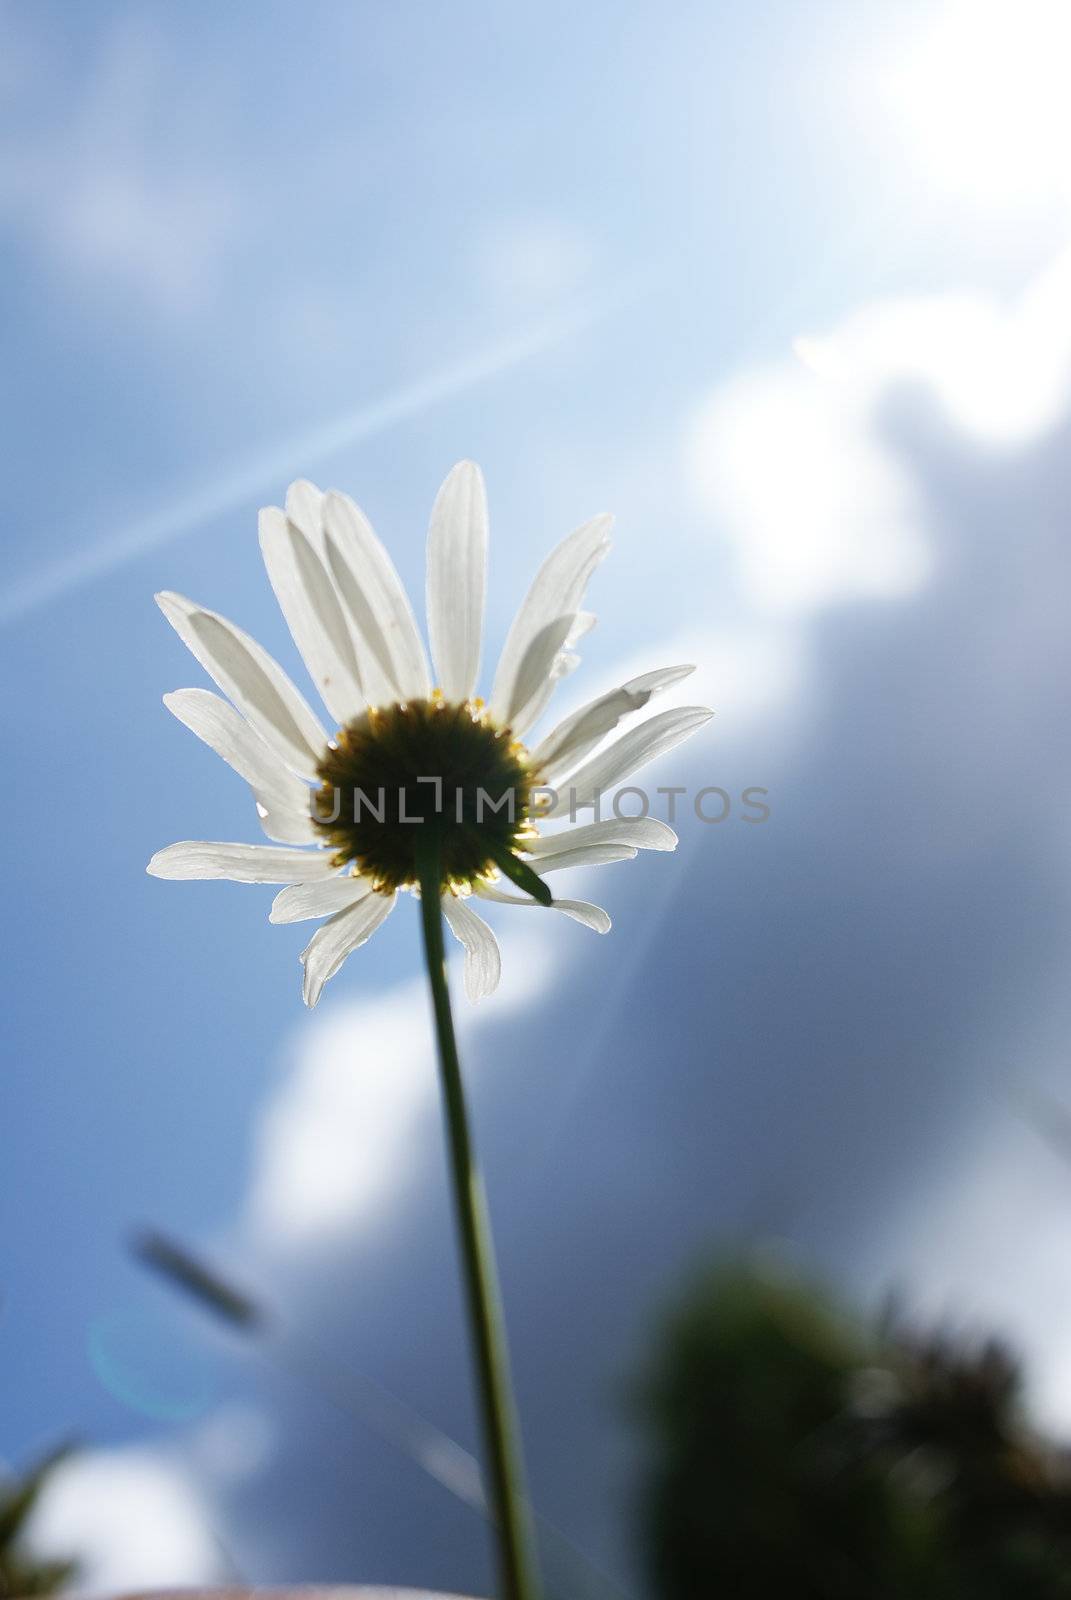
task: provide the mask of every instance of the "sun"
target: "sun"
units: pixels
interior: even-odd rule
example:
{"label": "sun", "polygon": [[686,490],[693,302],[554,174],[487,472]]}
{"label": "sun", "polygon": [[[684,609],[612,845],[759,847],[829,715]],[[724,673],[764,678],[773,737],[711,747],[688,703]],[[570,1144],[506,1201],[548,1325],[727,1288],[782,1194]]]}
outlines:
{"label": "sun", "polygon": [[974,200],[1002,204],[1018,201],[1071,201],[1071,171],[1066,154],[1071,146],[1071,94],[1068,90],[1068,63],[1071,58],[1071,4],[1066,0],[947,0],[934,21],[897,62],[886,81],[896,117],[905,131],[929,183],[967,194]]}

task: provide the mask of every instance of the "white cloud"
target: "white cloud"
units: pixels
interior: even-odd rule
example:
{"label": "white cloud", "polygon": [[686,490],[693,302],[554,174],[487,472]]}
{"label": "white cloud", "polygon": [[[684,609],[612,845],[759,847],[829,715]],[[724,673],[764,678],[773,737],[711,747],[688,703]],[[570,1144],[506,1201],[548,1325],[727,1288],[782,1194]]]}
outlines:
{"label": "white cloud", "polygon": [[[285,1252],[310,1240],[321,1243],[376,1222],[404,1190],[412,1175],[409,1151],[421,1118],[438,1116],[438,1086],[426,986],[420,977],[357,1001],[327,1000],[291,1037],[286,1078],[262,1110],[255,1136],[254,1166],[245,1217],[254,1239],[270,1253]],[[504,958],[503,984],[491,1003],[495,1017],[530,1003],[548,984],[556,954],[549,926],[541,934],[515,926]],[[458,1032],[468,1038],[479,1029],[482,1014],[457,1001]],[[413,913],[414,952],[418,938],[414,906],[405,901],[396,914]]]}
{"label": "white cloud", "polygon": [[888,300],[859,308],[827,333],[797,338],[792,360],[737,376],[718,387],[697,412],[688,439],[690,478],[701,504],[734,547],[745,597],[761,612],[801,616],[828,604],[862,598],[899,599],[916,592],[931,572],[931,549],[923,491],[907,453],[896,448],[883,424],[883,410],[894,393],[915,387],[932,395],[962,435],[986,448],[1020,449],[1054,427],[1064,412],[1071,383],[1071,251],[1059,257],[1010,304],[973,292]]}
{"label": "white cloud", "polygon": [[256,1135],[255,1162],[247,1215],[256,1235],[274,1246],[292,1244],[310,1236],[323,1240],[371,1212],[377,1214],[385,1198],[403,1182],[406,1171],[406,1136],[429,1098],[424,1076],[429,1075],[433,1049],[423,986],[415,981],[388,989],[375,998],[330,1005],[307,1020],[291,1042],[291,1063],[285,1080],[261,1113]]}
{"label": "white cloud", "polygon": [[[16,87],[26,100],[8,141],[0,143],[0,221],[6,221],[62,275],[83,285],[110,284],[132,291],[154,310],[183,316],[201,309],[212,293],[241,212],[238,196],[219,170],[189,154],[177,161],[167,136],[184,152],[191,143],[180,121],[195,104],[202,123],[207,114],[202,91],[177,94],[165,45],[142,15],[130,15],[111,31],[96,61],[60,95],[61,112],[44,123],[30,113],[37,97],[63,80],[63,66],[36,36],[14,42],[32,68]],[[165,142],[159,143],[162,116],[164,120]]]}
{"label": "white cloud", "polygon": [[968,1334],[1004,1335],[1025,1360],[1029,1400],[1046,1427],[1071,1434],[1071,1352],[1063,1332],[1071,1315],[1071,1277],[1052,1268],[1065,1257],[1071,1189],[1067,1167],[1008,1097],[997,1118],[976,1119],[962,1131],[935,1181],[915,1189],[891,1222],[886,1242],[876,1241],[876,1267],[883,1284],[908,1280],[912,1316]]}
{"label": "white cloud", "polygon": [[59,1465],[49,1480],[27,1530],[28,1544],[41,1559],[65,1559],[75,1553],[79,1559],[78,1586],[84,1591],[118,1592],[140,1587],[219,1582],[225,1575],[220,1547],[211,1532],[208,1507],[181,1465],[160,1448],[134,1447],[80,1454]]}
{"label": "white cloud", "polygon": [[910,476],[876,436],[870,416],[854,397],[793,362],[760,371],[746,373],[723,384],[703,406],[692,428],[690,446],[692,478],[702,502],[734,545],[747,598],[761,611],[802,614],[828,602],[862,597],[898,598],[914,592],[929,571],[919,503]]}
{"label": "white cloud", "polygon": [[226,188],[206,175],[160,179],[134,165],[115,165],[109,157],[83,160],[73,172],[50,172],[39,195],[46,203],[40,220],[43,237],[67,270],[75,268],[88,277],[112,278],[127,283],[157,307],[181,313],[200,309],[214,286],[216,269],[231,231],[233,200]]}
{"label": "white cloud", "polygon": [[795,353],[865,416],[889,387],[902,382],[928,386],[956,426],[985,445],[1016,447],[1030,442],[1054,427],[1064,413],[1071,380],[1071,251],[1066,251],[1029,283],[1022,294],[1006,304],[981,293],[959,293],[878,303],[849,316],[828,336],[798,339]]}

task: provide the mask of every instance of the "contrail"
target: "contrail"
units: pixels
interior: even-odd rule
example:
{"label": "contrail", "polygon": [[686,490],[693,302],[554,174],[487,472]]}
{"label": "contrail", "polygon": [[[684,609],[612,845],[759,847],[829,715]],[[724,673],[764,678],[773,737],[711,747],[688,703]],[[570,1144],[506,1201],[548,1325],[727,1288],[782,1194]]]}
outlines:
{"label": "contrail", "polygon": [[594,301],[547,318],[522,333],[488,347],[473,356],[300,435],[282,441],[250,457],[208,485],[94,543],[17,581],[0,600],[0,627],[15,622],[57,598],[249,502],[346,447],[380,433],[448,399],[517,366],[628,307],[653,286],[651,276],[633,278]]}

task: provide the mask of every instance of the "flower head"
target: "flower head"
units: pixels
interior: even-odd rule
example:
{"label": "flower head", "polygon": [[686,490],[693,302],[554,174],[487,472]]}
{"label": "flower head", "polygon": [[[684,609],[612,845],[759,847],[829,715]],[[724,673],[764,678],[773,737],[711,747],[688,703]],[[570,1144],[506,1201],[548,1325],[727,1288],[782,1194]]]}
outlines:
{"label": "flower head", "polygon": [[[466,952],[466,989],[473,1000],[494,990],[501,970],[497,941],[470,904],[471,897],[556,909],[601,933],[611,926],[605,910],[583,901],[551,898],[544,875],[566,867],[602,864],[635,856],[639,848],[672,849],[677,841],[670,827],[652,818],[609,819],[546,832],[544,823],[594,807],[599,794],[694,731],[712,714],[704,707],[682,707],[652,717],[615,742],[608,739],[621,721],[693,669],[682,665],[646,674],[589,703],[531,748],[522,742],[547,705],[557,681],[579,664],[573,647],[595,620],[580,608],[589,578],[609,549],[610,517],[598,516],[565,539],[541,566],[509,632],[487,703],[476,697],[484,612],[487,515],[483,478],[475,465],[463,461],[449,475],[436,498],[427,541],[427,612],[435,684],[409,601],[389,557],[360,509],[347,496],[298,481],[289,490],[285,507],[261,511],[260,542],[268,574],[288,626],[335,729],[331,734],[277,663],[249,636],[224,618],[170,592],[156,596],[165,615],[227,699],[196,688],[165,695],[167,707],[249,782],[269,845],[185,842],[154,854],[147,871],[164,878],[218,878],[285,885],[271,906],[273,923],[326,918],[303,953],[305,1001],[311,1006],[350,952],[365,943],[416,880],[419,830],[435,828],[443,913]],[[503,875],[522,892],[513,895],[500,888]]]}

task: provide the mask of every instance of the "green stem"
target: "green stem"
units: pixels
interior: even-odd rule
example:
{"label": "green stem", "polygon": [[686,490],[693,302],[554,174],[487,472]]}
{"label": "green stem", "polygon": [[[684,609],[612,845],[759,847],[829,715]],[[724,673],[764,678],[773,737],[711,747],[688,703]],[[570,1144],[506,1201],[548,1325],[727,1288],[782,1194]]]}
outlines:
{"label": "green stem", "polygon": [[484,1188],[476,1162],[457,1049],[445,966],[438,831],[432,823],[420,828],[417,851],[425,954],[436,1028],[452,1178],[469,1314],[473,1336],[477,1385],[488,1462],[489,1500],[497,1530],[500,1573],[504,1600],[538,1600],[539,1592],[532,1558],[528,1511],[510,1382],[504,1328]]}

